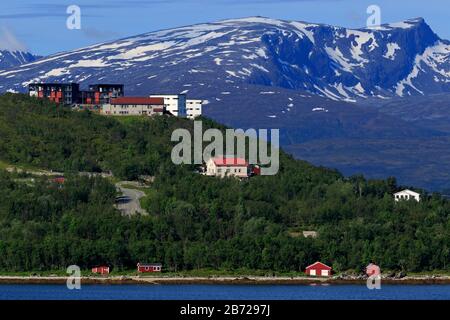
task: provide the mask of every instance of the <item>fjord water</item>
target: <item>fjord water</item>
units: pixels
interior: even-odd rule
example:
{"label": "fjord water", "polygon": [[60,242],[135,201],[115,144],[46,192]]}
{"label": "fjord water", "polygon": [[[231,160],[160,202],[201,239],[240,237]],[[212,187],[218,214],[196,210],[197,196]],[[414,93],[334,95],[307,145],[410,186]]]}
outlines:
{"label": "fjord water", "polygon": [[53,285],[9,284],[0,286],[0,300],[450,300],[450,285],[384,285],[378,290],[370,290],[364,285],[318,285],[314,286],[304,285],[82,285],[81,290],[70,290],[64,285]]}

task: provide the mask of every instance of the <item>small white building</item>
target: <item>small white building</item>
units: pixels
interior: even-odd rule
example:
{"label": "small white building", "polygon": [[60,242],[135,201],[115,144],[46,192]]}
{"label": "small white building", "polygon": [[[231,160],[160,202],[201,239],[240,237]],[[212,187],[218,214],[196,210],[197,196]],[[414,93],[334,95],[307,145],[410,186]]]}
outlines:
{"label": "small white building", "polygon": [[315,231],[304,231],[303,232],[302,231],[303,237],[308,238],[308,237],[313,238],[317,238],[317,232]]}
{"label": "small white building", "polygon": [[164,100],[160,98],[136,97],[119,97],[111,100],[110,104],[106,104],[102,105],[101,114],[108,115],[126,116],[135,115],[145,115],[149,116],[158,115],[162,115],[164,112]]}
{"label": "small white building", "polygon": [[185,117],[187,116],[186,109],[186,95],[184,94],[171,94],[173,95],[167,94],[169,95],[150,95],[151,98],[160,98],[164,99],[164,105],[167,111],[174,115],[174,116],[181,117]]}
{"label": "small white building", "polygon": [[394,194],[395,201],[408,200],[414,199],[415,200],[418,202],[420,202],[420,194],[411,190],[407,189],[403,190]]}
{"label": "small white building", "polygon": [[202,115],[202,108],[203,100],[195,99],[187,99],[186,102],[186,108],[187,118],[191,119],[195,119],[197,117]]}
{"label": "small white building", "polygon": [[215,157],[209,159],[206,163],[206,170],[205,174],[208,176],[227,177],[232,176],[242,178],[248,178],[250,174],[249,165],[247,161],[243,158],[227,157]]}

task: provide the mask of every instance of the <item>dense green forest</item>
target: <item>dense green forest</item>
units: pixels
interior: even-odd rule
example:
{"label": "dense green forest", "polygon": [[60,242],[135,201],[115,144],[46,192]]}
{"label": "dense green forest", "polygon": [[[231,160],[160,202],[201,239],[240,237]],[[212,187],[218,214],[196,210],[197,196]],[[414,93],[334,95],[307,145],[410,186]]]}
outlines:
{"label": "dense green forest", "polygon": [[[29,271],[63,269],[73,263],[85,268],[104,263],[109,264],[117,270],[134,268],[137,262],[161,262],[166,270],[174,271],[209,268],[219,270],[231,270],[241,268],[282,272],[297,271],[318,260],[333,266],[336,271],[360,270],[372,260],[384,269],[412,271],[450,270],[450,202],[435,194],[422,193],[423,201],[394,203],[392,193],[400,189],[394,178],[383,180],[367,180],[360,176],[346,178],[336,171],[313,166],[281,152],[280,172],[275,176],[257,176],[245,181],[230,178],[220,179],[198,175],[192,166],[178,166],[171,164],[170,155],[173,144],[169,139],[173,129],[181,127],[192,129],[192,121],[170,117],[122,119],[98,116],[89,112],[74,112],[46,101],[15,94],[0,95],[0,160],[9,164],[23,165],[67,172],[66,182],[61,186],[44,177],[33,177],[0,169],[0,271]],[[149,215],[124,217],[114,207],[116,189],[109,179],[80,177],[78,171],[110,171],[120,179],[134,179],[142,174],[156,176],[155,180],[142,202]],[[316,230],[319,235],[316,239],[301,237],[302,230]],[[222,127],[204,118],[204,127]]]}

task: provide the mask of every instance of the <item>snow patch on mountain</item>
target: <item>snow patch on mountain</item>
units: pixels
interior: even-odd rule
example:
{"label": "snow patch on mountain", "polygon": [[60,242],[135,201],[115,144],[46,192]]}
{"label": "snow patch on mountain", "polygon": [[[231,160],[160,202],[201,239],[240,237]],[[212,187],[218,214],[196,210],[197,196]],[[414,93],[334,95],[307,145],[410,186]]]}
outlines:
{"label": "snow patch on mountain", "polygon": [[400,50],[401,49],[399,45],[396,43],[388,43],[387,46],[387,51],[383,56],[384,58],[392,60],[395,60],[395,54],[396,50]]}
{"label": "snow patch on mountain", "polygon": [[353,102],[370,97],[388,97],[443,92],[450,89],[449,42],[438,38],[422,19],[413,19],[398,23],[383,25],[378,28],[349,29],[321,24],[280,20],[261,17],[250,17],[241,19],[232,19],[147,33],[115,41],[93,45],[68,52],[60,53],[7,70],[0,67],[1,90],[8,88],[24,92],[27,84],[34,81],[103,81],[125,83],[128,92],[145,94],[144,90],[168,90],[181,91],[186,83],[192,84],[192,89],[200,86],[222,88],[213,96],[204,96],[213,102],[221,91],[229,91],[234,95],[239,93],[241,86],[247,84],[298,90],[333,100]]}
{"label": "snow patch on mountain", "polygon": [[28,52],[17,50],[7,50],[5,49],[1,50],[0,48],[0,70],[3,70],[19,66],[29,62],[34,61],[39,58],[39,57],[32,54]]}

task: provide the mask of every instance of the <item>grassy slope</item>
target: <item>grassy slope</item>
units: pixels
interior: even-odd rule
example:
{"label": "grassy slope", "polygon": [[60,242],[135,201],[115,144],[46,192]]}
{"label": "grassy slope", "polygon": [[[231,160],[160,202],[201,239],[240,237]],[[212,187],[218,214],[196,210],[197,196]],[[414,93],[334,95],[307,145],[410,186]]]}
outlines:
{"label": "grassy slope", "polygon": [[[200,273],[213,264],[218,265],[213,272],[235,272],[236,266],[259,272],[260,266],[280,272],[291,272],[320,258],[330,263],[338,270],[361,267],[374,257],[394,268],[403,267],[418,270],[448,242],[445,234],[447,205],[439,199],[426,199],[420,204],[411,203],[394,206],[391,197],[392,190],[397,186],[391,181],[367,181],[361,178],[345,179],[336,171],[315,167],[303,161],[296,161],[282,152],[280,173],[273,177],[257,177],[241,183],[232,179],[213,179],[193,174],[191,167],[173,166],[170,160],[171,143],[170,134],[176,128],[183,127],[192,130],[192,121],[173,118],[159,117],[154,119],[134,117],[126,118],[96,116],[87,112],[71,112],[47,102],[18,95],[0,96],[0,157],[9,163],[57,170],[78,171],[112,170],[120,179],[132,179],[141,173],[158,176],[153,188],[145,191],[149,197],[143,199],[143,205],[152,215],[143,231],[152,236],[147,245],[154,246],[151,240],[156,240],[158,254],[143,256],[149,261],[166,257],[168,265],[178,258],[185,265],[188,273]],[[289,237],[286,231],[299,229],[303,226],[318,228],[320,237],[316,240]],[[217,256],[198,265],[195,257],[202,258],[214,250]],[[224,127],[205,119],[203,127]],[[182,259],[173,251],[174,256],[167,257],[170,250],[182,250]],[[127,244],[139,254],[138,242]],[[102,228],[104,222],[100,222],[91,228]],[[120,238],[129,232],[126,224]],[[219,264],[215,259],[230,259]],[[442,266],[439,259],[433,265]],[[432,237],[435,233],[443,236]]]}

